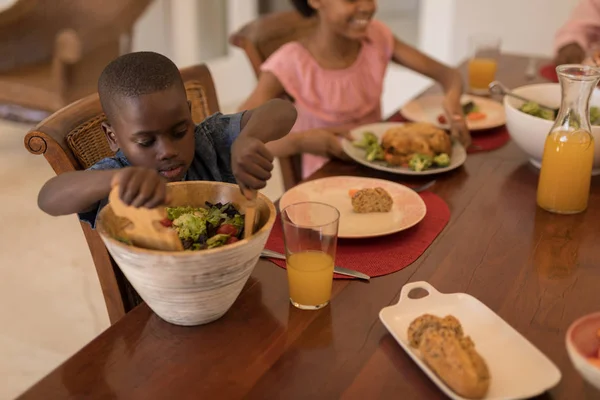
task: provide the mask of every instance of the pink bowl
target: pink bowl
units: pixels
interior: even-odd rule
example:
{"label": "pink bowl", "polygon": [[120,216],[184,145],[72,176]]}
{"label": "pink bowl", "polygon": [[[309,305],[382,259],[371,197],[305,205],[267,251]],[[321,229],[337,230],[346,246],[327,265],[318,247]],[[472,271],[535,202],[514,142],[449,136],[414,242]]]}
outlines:
{"label": "pink bowl", "polygon": [[600,367],[590,363],[587,359],[588,357],[597,356],[600,345],[600,340],[597,333],[600,328],[600,312],[596,312],[580,318],[570,325],[566,335],[566,345],[569,356],[574,366],[586,381],[600,390]]}

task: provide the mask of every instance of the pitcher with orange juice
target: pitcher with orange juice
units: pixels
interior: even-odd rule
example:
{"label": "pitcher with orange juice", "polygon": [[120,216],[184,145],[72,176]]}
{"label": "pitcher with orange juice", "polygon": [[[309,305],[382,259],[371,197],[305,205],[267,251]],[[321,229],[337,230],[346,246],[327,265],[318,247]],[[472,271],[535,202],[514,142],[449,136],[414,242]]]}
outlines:
{"label": "pitcher with orange juice", "polygon": [[594,67],[581,65],[561,65],[556,68],[561,85],[562,95],[561,106],[553,126],[546,140],[544,150],[537,194],[537,204],[542,208],[548,211],[561,214],[573,214],[582,212],[587,208],[590,192],[591,176],[594,158],[594,144],[589,117],[589,100],[594,89],[600,80],[600,70]]}

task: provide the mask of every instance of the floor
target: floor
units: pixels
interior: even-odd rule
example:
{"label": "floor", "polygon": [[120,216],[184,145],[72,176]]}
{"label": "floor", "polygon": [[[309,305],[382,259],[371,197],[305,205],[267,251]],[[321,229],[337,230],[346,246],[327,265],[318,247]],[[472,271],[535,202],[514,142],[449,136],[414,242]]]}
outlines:
{"label": "floor", "polygon": [[[64,361],[109,326],[108,318],[90,254],[76,217],[48,217],[37,208],[36,199],[39,189],[54,173],[42,156],[35,156],[27,152],[23,145],[23,137],[32,126],[0,120],[0,219],[7,228],[0,230],[0,277],[0,321],[4,322],[0,331],[0,400],[13,399]],[[388,113],[424,88],[429,82],[408,71],[403,71],[392,80],[386,82],[387,89],[384,93],[384,114]],[[417,28],[414,17],[393,15],[385,22],[394,28],[396,34],[411,44],[417,42]],[[278,168],[264,193],[273,200],[282,195],[282,185]],[[234,111],[238,105],[225,106],[223,112]]]}

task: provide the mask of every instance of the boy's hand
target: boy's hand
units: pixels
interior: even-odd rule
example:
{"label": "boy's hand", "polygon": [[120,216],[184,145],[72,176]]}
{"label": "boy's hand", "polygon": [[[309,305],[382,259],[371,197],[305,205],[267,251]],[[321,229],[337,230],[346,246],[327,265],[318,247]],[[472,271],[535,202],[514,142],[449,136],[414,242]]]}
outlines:
{"label": "boy's hand", "polygon": [[325,157],[336,158],[346,160],[350,159],[343,150],[341,143],[341,139],[353,140],[352,136],[348,131],[343,129],[330,128],[328,129],[313,129],[299,133],[299,148],[301,153],[308,153]]}
{"label": "boy's hand", "polygon": [[472,142],[471,136],[467,126],[460,101],[460,99],[454,98],[457,96],[445,96],[443,103],[443,107],[448,119],[450,127],[451,136],[455,138],[467,149],[471,146]]}
{"label": "boy's hand", "polygon": [[117,172],[112,179],[112,186],[119,185],[119,194],[122,201],[126,204],[135,207],[140,207],[153,208],[167,203],[166,192],[166,180],[156,171],[151,169],[140,167],[127,167]]}
{"label": "boy's hand", "polygon": [[262,141],[249,135],[240,135],[233,144],[231,149],[232,165],[232,171],[238,183],[244,192],[248,192],[244,189],[259,190],[265,187],[267,182],[271,177],[271,172],[273,168],[273,156]]}

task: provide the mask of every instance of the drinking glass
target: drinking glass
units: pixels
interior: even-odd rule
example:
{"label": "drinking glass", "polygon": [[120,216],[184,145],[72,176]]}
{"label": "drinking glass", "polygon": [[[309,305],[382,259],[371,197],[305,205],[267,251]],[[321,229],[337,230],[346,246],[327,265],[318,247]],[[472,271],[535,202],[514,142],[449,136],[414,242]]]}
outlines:
{"label": "drinking glass", "polygon": [[492,35],[479,34],[470,37],[471,56],[468,65],[469,88],[471,93],[481,95],[485,95],[489,94],[489,84],[495,80],[500,49],[501,39]]}
{"label": "drinking glass", "polygon": [[304,202],[288,206],[282,212],[282,218],[286,256],[286,261],[290,298],[291,303],[298,308],[306,310],[316,310],[326,306],[330,301],[337,242],[340,211],[332,206],[316,202]]}

